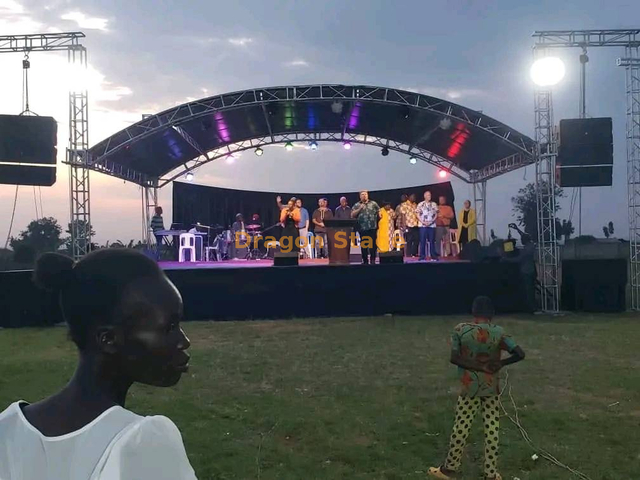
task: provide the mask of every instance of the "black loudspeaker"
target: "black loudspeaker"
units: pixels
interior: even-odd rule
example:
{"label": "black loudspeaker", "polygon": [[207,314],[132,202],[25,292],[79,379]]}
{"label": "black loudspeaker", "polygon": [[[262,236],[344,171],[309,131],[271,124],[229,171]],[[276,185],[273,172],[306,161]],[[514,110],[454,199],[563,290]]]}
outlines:
{"label": "black loudspeaker", "polygon": [[597,260],[566,260],[562,262],[562,308],[566,310],[594,312],[620,312],[626,310],[627,261],[623,259],[609,259]]}
{"label": "black loudspeaker", "polygon": [[476,263],[481,261],[484,256],[484,251],[483,247],[480,242],[476,239],[471,241],[465,245],[459,255],[459,259]]}
{"label": "black loudspeaker", "polygon": [[601,186],[611,186],[612,182],[613,166],[589,166],[587,167],[561,167],[557,168],[556,183],[562,187],[578,187]]}
{"label": "black loudspeaker", "polygon": [[0,115],[0,184],[52,186],[56,181],[57,125],[53,117]]}
{"label": "black loudspeaker", "polygon": [[379,252],[379,264],[400,264],[404,263],[404,256],[403,252],[393,251],[389,252]]}
{"label": "black loudspeaker", "polygon": [[298,252],[291,252],[287,253],[281,252],[277,252],[274,257],[274,266],[298,266],[298,262],[299,254]]}
{"label": "black loudspeaker", "polygon": [[0,164],[0,184],[19,185],[48,186],[52,186],[56,181],[56,170],[55,166],[34,166],[18,165]]}
{"label": "black loudspeaker", "polygon": [[15,163],[22,163],[56,165],[57,126],[56,122],[52,117],[0,115],[0,162]]}
{"label": "black loudspeaker", "polygon": [[592,118],[590,119],[566,119],[560,121],[560,138],[559,143],[557,181],[561,187],[612,186],[613,145],[612,118]]}

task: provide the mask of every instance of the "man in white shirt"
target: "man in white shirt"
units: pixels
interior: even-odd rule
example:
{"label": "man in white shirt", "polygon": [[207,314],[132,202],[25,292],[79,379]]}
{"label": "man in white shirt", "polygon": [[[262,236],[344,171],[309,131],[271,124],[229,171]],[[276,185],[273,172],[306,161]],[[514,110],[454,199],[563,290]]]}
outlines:
{"label": "man in white shirt", "polygon": [[419,235],[420,239],[419,246],[419,260],[426,260],[426,245],[429,244],[429,255],[432,260],[438,259],[435,245],[436,223],[438,212],[438,207],[436,203],[431,200],[431,191],[425,191],[424,196],[424,200],[418,204],[416,211],[419,221]]}

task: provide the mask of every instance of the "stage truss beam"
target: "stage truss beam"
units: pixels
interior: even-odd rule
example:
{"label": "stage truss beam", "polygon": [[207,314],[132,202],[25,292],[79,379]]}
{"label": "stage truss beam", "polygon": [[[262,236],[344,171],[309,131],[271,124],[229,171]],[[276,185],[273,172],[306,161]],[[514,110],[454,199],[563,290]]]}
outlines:
{"label": "stage truss beam", "polygon": [[487,180],[482,180],[473,183],[474,208],[476,212],[476,222],[477,238],[483,245],[487,245],[486,226],[486,218]]}
{"label": "stage truss beam", "polygon": [[158,205],[158,191],[157,186],[145,186],[141,188],[142,200],[142,238],[146,243],[148,249],[150,250],[153,246],[151,224],[151,219],[154,214],[154,210]]}
{"label": "stage truss beam", "polygon": [[618,59],[617,65],[625,67],[627,96],[626,113],[627,170],[629,220],[631,304],[632,310],[640,310],[640,54],[639,47],[626,47],[625,58]]}
{"label": "stage truss beam", "polygon": [[[263,88],[220,95],[187,103],[151,116],[123,130],[124,134],[105,142],[98,150],[94,150],[93,164],[100,164],[115,152],[166,128],[219,112],[255,105],[296,101],[319,100],[349,102],[353,105],[357,102],[370,102],[383,104],[404,105],[410,108],[429,111],[442,117],[464,123],[495,137],[517,149],[524,155],[533,158],[536,146],[530,139],[505,125],[478,112],[461,106],[442,105],[448,103],[439,99],[416,93],[381,87],[326,85]],[[349,134],[348,129],[345,129],[345,139]]]}
{"label": "stage truss beam", "polygon": [[[640,232],[638,222],[640,215],[640,82],[639,78],[640,68],[637,61],[640,48],[640,29],[616,29],[612,30],[584,30],[538,31],[534,32],[534,56],[539,59],[553,49],[570,48],[616,47],[625,49],[625,58],[618,59],[617,64],[626,68],[627,128],[627,171],[629,222],[630,261],[631,271],[631,309],[640,311]],[[538,144],[538,155],[536,161],[536,185],[548,177],[550,181],[543,191],[538,191],[538,214],[539,240],[544,242],[538,245],[542,271],[540,278],[543,287],[542,308],[548,311],[557,311],[560,305],[558,281],[558,257],[555,239],[555,196],[551,186],[552,181],[555,189],[555,164],[557,152],[557,143],[554,137],[552,118],[553,107],[550,90],[536,90],[535,99],[536,140]],[[544,235],[551,235],[553,240],[544,241]]]}
{"label": "stage truss beam", "polygon": [[[67,149],[65,162],[70,166],[69,183],[71,239],[72,255],[77,260],[91,250],[90,184],[87,151],[89,146],[88,109],[88,92],[85,90],[69,91],[69,144]],[[87,49],[79,42],[86,36],[80,32],[68,32],[66,33],[55,33],[0,36],[0,53],[28,53],[44,51],[67,51],[69,64],[87,69]]]}
{"label": "stage truss beam", "polygon": [[410,153],[409,149],[410,145],[389,140],[381,137],[346,133],[343,138],[341,131],[332,133],[308,133],[277,135],[250,139],[232,144],[228,144],[218,149],[207,152],[207,156],[202,155],[184,165],[178,170],[159,180],[158,189],[162,187],[209,162],[234,154],[259,147],[290,142],[307,142],[311,141],[326,142],[339,142],[348,141],[354,144],[370,145],[382,148],[386,146],[390,150],[409,155],[446,171],[467,183],[471,182],[469,172],[459,169],[448,160],[438,156],[424,149],[415,148]]}

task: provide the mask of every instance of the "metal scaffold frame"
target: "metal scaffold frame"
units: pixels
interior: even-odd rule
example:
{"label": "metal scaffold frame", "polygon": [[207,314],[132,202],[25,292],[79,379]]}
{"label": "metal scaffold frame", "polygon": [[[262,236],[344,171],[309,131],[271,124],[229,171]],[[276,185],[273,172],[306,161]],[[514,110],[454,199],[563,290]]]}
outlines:
{"label": "metal scaffold frame", "polygon": [[632,310],[640,310],[640,182],[640,51],[638,47],[627,46],[625,53],[625,58],[618,59],[618,65],[626,68],[626,125],[627,159],[628,205],[629,221],[630,265]]}
{"label": "metal scaffold frame", "polygon": [[149,186],[151,187],[144,186],[141,191],[142,197],[142,239],[145,241],[148,248],[152,248],[152,233],[150,225],[154,210],[158,205],[158,190],[157,186]]}
{"label": "metal scaffold frame", "polygon": [[[69,145],[67,150],[65,163],[70,165],[69,187],[70,195],[70,218],[73,255],[76,259],[89,252],[91,247],[90,186],[86,152],[89,148],[88,125],[88,94],[86,90],[69,91]],[[28,53],[42,51],[68,51],[68,64],[87,69],[87,49],[79,42],[86,36],[81,32],[56,33],[0,36],[0,53]]]}
{"label": "metal scaffold frame", "polygon": [[487,184],[487,180],[482,180],[473,183],[474,208],[476,212],[476,221],[477,237],[483,245],[486,245],[486,212]]}
{"label": "metal scaffold frame", "polygon": [[[619,29],[615,30],[583,30],[537,31],[532,35],[535,39],[534,55],[539,58],[551,50],[561,48],[580,48],[584,51],[591,47],[625,47],[626,58],[618,59],[618,65],[626,67],[627,121],[627,178],[629,197],[629,232],[630,248],[632,309],[640,311],[640,232],[638,224],[640,213],[640,65],[639,57],[640,39],[640,29]],[[550,89],[537,89],[535,93],[535,115],[536,135],[535,139],[538,143],[538,157],[536,161],[536,185],[540,186],[537,200],[539,256],[542,271],[539,276],[543,288],[542,297],[542,310],[554,312],[558,311],[560,304],[558,282],[558,256],[555,232],[555,164],[557,149],[553,121],[553,103]],[[545,186],[541,185],[546,179],[550,180]]]}

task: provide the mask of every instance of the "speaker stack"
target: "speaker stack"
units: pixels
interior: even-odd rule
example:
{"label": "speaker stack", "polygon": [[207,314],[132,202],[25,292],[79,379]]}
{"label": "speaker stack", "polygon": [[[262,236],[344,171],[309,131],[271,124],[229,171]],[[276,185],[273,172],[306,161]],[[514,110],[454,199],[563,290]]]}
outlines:
{"label": "speaker stack", "polygon": [[590,118],[588,119],[565,119],[560,121],[560,133],[558,157],[556,173],[557,184],[562,187],[612,186],[613,152],[612,118]]}

